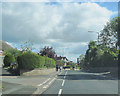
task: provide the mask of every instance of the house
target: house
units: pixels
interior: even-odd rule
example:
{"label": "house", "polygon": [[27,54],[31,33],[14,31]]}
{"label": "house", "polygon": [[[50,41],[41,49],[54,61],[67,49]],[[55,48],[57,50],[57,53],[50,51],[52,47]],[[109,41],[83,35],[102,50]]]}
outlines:
{"label": "house", "polygon": [[4,50],[0,50],[0,57],[4,57],[5,55],[4,54]]}
{"label": "house", "polygon": [[1,68],[3,64],[3,60],[5,55],[4,56],[4,51],[2,50],[0,50],[0,66]]}

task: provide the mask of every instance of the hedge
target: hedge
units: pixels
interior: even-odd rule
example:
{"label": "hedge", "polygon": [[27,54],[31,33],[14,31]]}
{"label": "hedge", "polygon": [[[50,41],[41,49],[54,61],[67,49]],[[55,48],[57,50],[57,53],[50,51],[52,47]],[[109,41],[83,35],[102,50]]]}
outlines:
{"label": "hedge", "polygon": [[52,68],[56,66],[54,59],[44,56],[45,60],[45,66],[48,68]]}
{"label": "hedge", "polygon": [[56,63],[56,65],[60,66],[64,66],[64,61],[62,60],[57,60]]}
{"label": "hedge", "polygon": [[15,61],[15,60],[14,56],[10,53],[7,53],[9,54],[5,54],[7,55],[5,56],[3,61],[4,63],[4,67],[6,67],[10,66],[11,63]]}
{"label": "hedge", "polygon": [[22,54],[23,55],[18,56],[17,60],[18,62],[18,66],[19,64],[20,69],[31,69],[40,68],[47,67],[47,68],[51,67],[55,67],[55,61],[53,59],[43,56],[38,55],[34,53],[30,53],[26,52]]}

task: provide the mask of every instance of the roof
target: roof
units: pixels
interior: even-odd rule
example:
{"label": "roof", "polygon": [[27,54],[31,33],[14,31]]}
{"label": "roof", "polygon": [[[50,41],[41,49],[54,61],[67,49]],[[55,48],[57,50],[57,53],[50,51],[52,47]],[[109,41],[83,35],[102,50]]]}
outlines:
{"label": "roof", "polygon": [[66,59],[67,61],[69,60],[65,57],[59,56],[61,57],[57,57],[57,60],[65,59],[64,60]]}

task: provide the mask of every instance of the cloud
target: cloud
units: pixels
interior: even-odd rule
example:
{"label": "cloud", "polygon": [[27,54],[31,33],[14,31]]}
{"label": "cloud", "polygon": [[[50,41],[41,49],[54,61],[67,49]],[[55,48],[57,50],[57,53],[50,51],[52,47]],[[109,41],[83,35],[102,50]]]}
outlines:
{"label": "cloud", "polygon": [[92,39],[96,37],[92,35],[88,33],[88,30],[92,30],[99,31],[103,28],[104,24],[109,20],[109,18],[113,13],[105,8],[99,6],[98,4],[94,3],[80,3],[82,4],[74,3],[61,3],[61,5],[55,4],[54,5],[42,3],[6,3],[4,4],[3,5],[3,39],[10,41],[15,41],[28,40],[30,39],[35,41],[36,42],[46,42],[50,40],[48,39],[51,39],[50,42],[54,41],[54,39],[58,39],[65,42],[74,42],[89,41],[89,39]]}
{"label": "cloud", "polygon": [[97,39],[97,34],[95,33],[90,33],[87,31],[91,30],[95,31],[99,31],[101,30],[112,15],[116,14],[116,13],[109,10],[103,7],[102,7],[95,3],[43,3],[45,2],[37,3],[22,3],[18,2],[20,3],[3,3],[3,10],[2,17],[3,15],[2,22],[2,39],[8,42],[14,42],[18,43],[18,42],[30,40],[36,43],[36,48],[38,48],[44,45],[50,45],[54,47],[60,55],[61,54],[63,53],[59,50],[62,48],[66,48],[66,50],[65,50],[69,56],[70,58],[70,54],[80,54],[79,48],[85,48],[82,46],[87,46],[88,41]]}

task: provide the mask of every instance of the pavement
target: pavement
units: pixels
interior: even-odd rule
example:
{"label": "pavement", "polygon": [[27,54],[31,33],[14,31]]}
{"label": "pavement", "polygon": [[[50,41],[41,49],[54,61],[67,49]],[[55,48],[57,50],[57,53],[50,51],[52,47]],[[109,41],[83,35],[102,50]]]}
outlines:
{"label": "pavement", "polygon": [[67,70],[63,72],[62,73],[62,74],[57,76],[57,78],[53,84],[46,90],[41,94],[45,95],[49,94],[53,95],[53,94],[57,96],[61,96],[60,95],[64,96],[64,95],[66,96],[67,94],[72,95],[85,96],[89,96],[87,95],[92,96],[119,96],[117,95],[119,90],[118,89],[118,79],[116,78],[112,78],[101,73],[93,73],[85,72],[78,70]]}
{"label": "pavement", "polygon": [[1,80],[0,81],[2,81],[3,91],[2,89],[2,93],[3,95],[1,96],[7,96],[11,95],[9,96],[16,95],[14,96],[19,95],[24,96],[25,94],[29,96],[36,94],[40,94],[46,90],[55,80],[58,74],[61,74],[61,72],[55,72],[48,75],[44,75],[32,76],[2,76]]}

